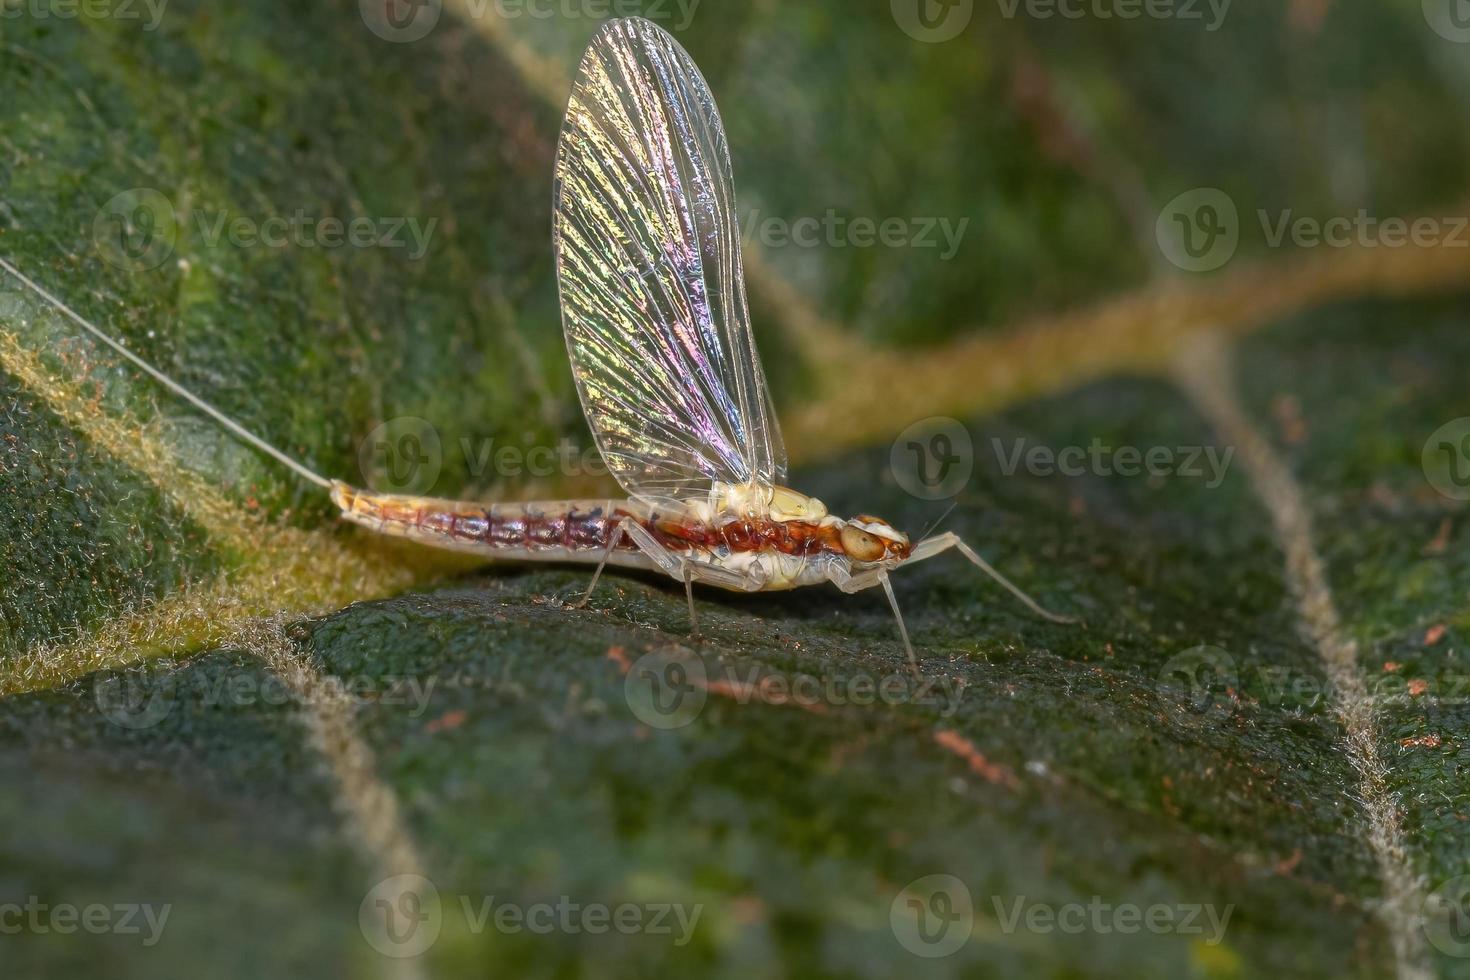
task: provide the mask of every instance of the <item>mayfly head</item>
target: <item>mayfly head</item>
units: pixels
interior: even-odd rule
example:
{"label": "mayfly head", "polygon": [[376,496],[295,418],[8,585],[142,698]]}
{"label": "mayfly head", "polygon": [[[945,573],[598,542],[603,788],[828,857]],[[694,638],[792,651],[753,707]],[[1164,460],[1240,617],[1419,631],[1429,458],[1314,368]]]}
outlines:
{"label": "mayfly head", "polygon": [[852,561],[863,564],[898,563],[908,558],[912,547],[908,536],[897,530],[885,520],[869,515],[860,515],[845,521],[840,532],[840,539],[844,552]]}

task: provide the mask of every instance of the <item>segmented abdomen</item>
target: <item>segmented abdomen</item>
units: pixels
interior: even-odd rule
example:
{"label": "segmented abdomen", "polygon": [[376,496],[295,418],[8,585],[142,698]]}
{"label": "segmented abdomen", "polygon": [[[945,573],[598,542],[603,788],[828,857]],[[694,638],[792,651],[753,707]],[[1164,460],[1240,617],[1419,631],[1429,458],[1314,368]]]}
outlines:
{"label": "segmented abdomen", "polygon": [[[381,533],[417,539],[438,546],[478,552],[519,554],[557,552],[571,559],[585,553],[595,560],[605,551],[619,522],[630,516],[641,521],[647,517],[631,501],[589,500],[518,504],[480,504],[419,497],[368,493],[343,484],[334,484],[331,496],[347,519]],[[618,550],[635,550],[635,544],[624,535]]]}

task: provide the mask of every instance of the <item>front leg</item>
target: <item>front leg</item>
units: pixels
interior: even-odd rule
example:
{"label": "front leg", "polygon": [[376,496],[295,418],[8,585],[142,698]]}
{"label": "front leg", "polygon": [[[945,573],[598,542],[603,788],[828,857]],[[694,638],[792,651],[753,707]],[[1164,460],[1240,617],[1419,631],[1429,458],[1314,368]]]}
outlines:
{"label": "front leg", "polygon": [[[922,541],[916,545],[908,558],[901,562],[898,567],[929,559],[951,549],[956,549],[969,560],[1010,592],[1033,612],[1049,621],[1062,624],[1070,624],[1078,622],[1076,618],[1059,615],[1045,609],[981,557],[976,551],[952,531]],[[878,583],[874,581],[864,588]]]}

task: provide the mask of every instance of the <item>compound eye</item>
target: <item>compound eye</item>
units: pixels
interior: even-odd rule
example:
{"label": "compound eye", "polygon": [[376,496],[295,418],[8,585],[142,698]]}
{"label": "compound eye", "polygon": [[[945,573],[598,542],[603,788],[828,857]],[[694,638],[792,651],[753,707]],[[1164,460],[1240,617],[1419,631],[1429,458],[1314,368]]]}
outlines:
{"label": "compound eye", "polygon": [[847,525],[842,528],[840,536],[842,546],[846,554],[854,560],[862,562],[873,562],[882,558],[886,550],[884,544],[875,536],[855,526]]}

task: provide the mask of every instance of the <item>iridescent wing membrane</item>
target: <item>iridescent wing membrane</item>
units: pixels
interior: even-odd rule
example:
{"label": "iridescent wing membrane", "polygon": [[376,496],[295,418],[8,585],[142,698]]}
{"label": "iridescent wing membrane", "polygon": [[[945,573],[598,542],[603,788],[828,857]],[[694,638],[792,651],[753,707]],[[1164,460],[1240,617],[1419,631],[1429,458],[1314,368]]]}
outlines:
{"label": "iridescent wing membrane", "polygon": [[554,240],[564,331],[583,409],[606,464],[625,490],[635,497],[687,499],[707,495],[713,482],[771,485],[785,480],[785,451],[750,328],[744,285],[730,161],[724,130],[709,88],[688,54],[670,35],[645,19],[629,18],[606,23],[590,44],[579,66],[558,145],[554,197]]}

